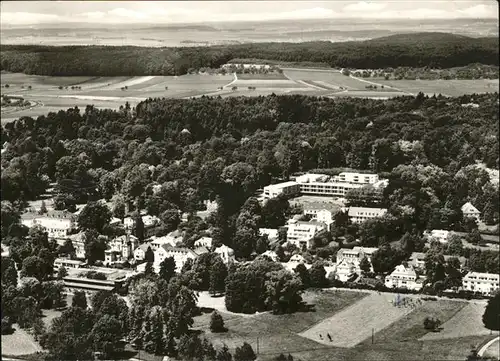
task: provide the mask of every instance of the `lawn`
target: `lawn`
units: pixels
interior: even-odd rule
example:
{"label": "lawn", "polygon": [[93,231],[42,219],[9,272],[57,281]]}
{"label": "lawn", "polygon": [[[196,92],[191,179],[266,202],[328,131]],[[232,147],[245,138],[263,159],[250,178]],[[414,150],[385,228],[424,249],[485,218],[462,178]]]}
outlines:
{"label": "lawn", "polygon": [[[432,317],[437,318],[444,323],[455,315],[468,304],[464,302],[445,300],[438,301],[425,301],[418,307],[389,326],[381,330],[374,335],[374,341],[377,345],[389,342],[403,342],[412,340],[416,340],[428,333],[423,326],[423,322],[426,317]],[[363,344],[371,344],[371,338],[364,341]]]}
{"label": "lawn", "polygon": [[[378,332],[412,311],[414,308],[406,307],[397,307],[392,304],[394,298],[393,294],[380,293],[382,294],[372,293],[358,302],[328,318],[301,333],[302,336],[324,344],[340,347],[353,347],[371,336],[372,330]],[[332,336],[332,342],[327,337],[327,332]]]}
{"label": "lawn", "polygon": [[471,336],[477,336],[490,335],[490,330],[485,328],[482,322],[482,316],[484,312],[486,303],[482,302],[471,302],[464,307],[451,318],[443,323],[441,332],[435,333],[428,333],[421,338],[421,340],[434,340],[456,338]]}
{"label": "lawn", "polygon": [[259,80],[255,79],[251,80],[244,80],[238,78],[237,80],[229,85],[227,86],[231,87],[235,86],[240,87],[247,89],[249,86],[253,86],[258,89],[263,88],[283,89],[292,88],[308,88],[303,84],[297,83],[294,81],[286,79],[281,79]]}
{"label": "lawn", "polygon": [[37,343],[32,336],[26,331],[18,327],[18,324],[13,324],[14,331],[11,335],[1,335],[1,343],[2,355],[9,355],[13,356],[18,355],[27,355],[42,351],[41,347]]}
{"label": "lawn", "polygon": [[344,291],[308,291],[303,296],[304,301],[313,308],[308,312],[299,312],[289,315],[274,315],[268,312],[256,314],[251,316],[245,315],[229,315],[222,312],[228,332],[219,334],[212,334],[208,328],[210,313],[195,317],[195,327],[206,332],[206,337],[212,340],[215,345],[227,344],[229,348],[233,349],[246,341],[256,350],[259,342],[259,351],[264,354],[278,354],[282,352],[296,352],[306,349],[320,349],[324,346],[306,338],[301,337],[296,334],[308,328],[327,317],[330,317],[341,310],[366,296],[364,293]]}

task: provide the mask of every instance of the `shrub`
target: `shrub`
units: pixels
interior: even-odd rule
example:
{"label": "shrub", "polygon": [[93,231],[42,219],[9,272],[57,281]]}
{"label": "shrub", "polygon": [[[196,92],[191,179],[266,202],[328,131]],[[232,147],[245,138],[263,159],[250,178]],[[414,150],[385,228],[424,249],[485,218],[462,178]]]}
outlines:
{"label": "shrub", "polygon": [[224,322],[222,317],[217,311],[213,311],[210,322],[210,328],[211,332],[218,333],[227,331],[227,330],[224,325]]}
{"label": "shrub", "polygon": [[430,317],[426,317],[424,320],[423,325],[424,323],[424,328],[427,330],[436,331],[439,327],[441,325],[441,321],[439,319]]}

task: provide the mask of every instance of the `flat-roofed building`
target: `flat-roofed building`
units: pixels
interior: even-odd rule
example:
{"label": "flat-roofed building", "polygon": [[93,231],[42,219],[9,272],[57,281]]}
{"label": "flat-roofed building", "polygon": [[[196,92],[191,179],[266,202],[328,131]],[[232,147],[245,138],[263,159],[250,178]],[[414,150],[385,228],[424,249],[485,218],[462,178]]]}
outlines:
{"label": "flat-roofed building", "polygon": [[54,261],[54,270],[57,270],[62,267],[66,268],[70,268],[77,269],[83,267],[86,263],[80,260],[74,260],[66,258],[56,258]]}
{"label": "flat-roofed building", "polygon": [[194,250],[188,248],[182,247],[173,247],[167,243],[154,251],[154,268],[157,273],[159,272],[161,262],[167,258],[173,257],[176,265],[176,272],[180,272],[182,268],[189,258],[193,260],[193,261],[200,255],[209,251],[205,247],[201,247]]}
{"label": "flat-roofed building", "polygon": [[483,294],[488,296],[493,294],[499,290],[499,283],[500,275],[498,274],[485,273],[475,272],[469,272],[463,277],[462,282],[462,289],[468,291],[479,292]]}
{"label": "flat-roofed building", "polygon": [[424,231],[424,236],[425,236],[429,239],[433,239],[440,242],[444,244],[447,243],[449,238],[453,233],[447,230],[440,230],[434,229],[436,230],[431,230],[430,232],[426,231]]}
{"label": "flat-roofed building", "polygon": [[293,244],[301,250],[304,246],[308,249],[312,247],[311,239],[325,231],[326,231],[327,227],[324,223],[312,221],[308,222],[298,221],[294,221],[289,223],[287,231],[287,242]]}
{"label": "flat-roofed building", "polygon": [[356,207],[349,207],[348,216],[352,223],[362,223],[369,219],[381,217],[387,213],[387,209],[383,208]]}
{"label": "flat-roofed building", "polygon": [[297,182],[291,181],[286,182],[265,186],[263,195],[265,199],[270,199],[275,198],[281,195],[288,196],[292,196],[296,195],[300,193],[300,186]]}

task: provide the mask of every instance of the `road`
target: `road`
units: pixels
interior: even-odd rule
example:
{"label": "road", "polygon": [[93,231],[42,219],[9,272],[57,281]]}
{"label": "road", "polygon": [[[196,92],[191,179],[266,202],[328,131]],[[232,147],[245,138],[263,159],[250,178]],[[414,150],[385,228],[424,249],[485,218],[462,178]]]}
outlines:
{"label": "road", "polygon": [[491,340],[483,346],[481,348],[478,352],[479,357],[480,356],[484,356],[483,355],[490,346],[497,341],[499,341],[500,340],[500,336],[497,337]]}

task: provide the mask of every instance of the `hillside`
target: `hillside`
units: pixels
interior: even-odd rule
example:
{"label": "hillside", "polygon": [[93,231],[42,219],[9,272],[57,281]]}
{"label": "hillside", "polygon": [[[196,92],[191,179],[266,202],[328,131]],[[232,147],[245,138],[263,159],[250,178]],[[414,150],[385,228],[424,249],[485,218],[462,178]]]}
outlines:
{"label": "hillside", "polygon": [[497,38],[473,38],[443,33],[419,33],[394,35],[370,40],[337,43],[325,42],[283,43],[258,43],[222,46],[200,47],[150,48],[141,47],[71,46],[57,47],[22,45],[3,45],[0,50],[1,70],[31,74],[73,76],[176,75],[184,74],[191,68],[195,69],[205,67],[216,68],[234,58],[248,59],[252,58],[283,62],[307,62],[327,64],[332,67],[364,68],[409,67],[422,67],[447,68],[467,65],[471,63],[477,63],[499,66],[499,47]]}

